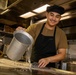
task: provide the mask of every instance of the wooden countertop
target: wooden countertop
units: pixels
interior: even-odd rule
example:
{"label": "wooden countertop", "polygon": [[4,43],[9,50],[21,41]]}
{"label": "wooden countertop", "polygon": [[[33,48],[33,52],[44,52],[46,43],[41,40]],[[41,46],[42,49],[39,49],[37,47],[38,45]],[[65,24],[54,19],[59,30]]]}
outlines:
{"label": "wooden countertop", "polygon": [[[13,63],[14,61],[13,61],[3,58],[0,59],[0,75],[76,75],[76,72],[66,71],[65,70],[56,69],[56,68],[38,68],[37,66],[36,67],[35,66],[33,67],[32,65],[30,68],[29,66],[24,66],[25,65],[24,62],[23,65],[21,65],[22,63],[21,62],[18,62],[18,63],[15,61],[14,65],[13,65]],[[4,62],[6,60],[6,63]],[[11,62],[12,64],[10,64]],[[2,60],[2,59],[4,59]],[[8,63],[6,64],[6,63]],[[15,65],[15,67],[14,66]],[[3,60],[4,60],[4,61]],[[1,62],[2,61],[2,62]],[[9,61],[9,62],[8,61]],[[26,62],[25,63],[26,63]],[[17,65],[16,64],[17,64]],[[13,65],[13,66],[12,65]],[[18,67],[17,67],[18,66]]]}

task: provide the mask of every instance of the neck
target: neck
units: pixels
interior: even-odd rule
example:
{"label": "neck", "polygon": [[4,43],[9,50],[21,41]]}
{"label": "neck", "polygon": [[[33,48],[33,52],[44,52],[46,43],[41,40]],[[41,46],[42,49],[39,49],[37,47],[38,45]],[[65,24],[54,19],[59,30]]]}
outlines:
{"label": "neck", "polygon": [[55,26],[48,25],[46,22],[45,26],[47,29],[54,30]]}

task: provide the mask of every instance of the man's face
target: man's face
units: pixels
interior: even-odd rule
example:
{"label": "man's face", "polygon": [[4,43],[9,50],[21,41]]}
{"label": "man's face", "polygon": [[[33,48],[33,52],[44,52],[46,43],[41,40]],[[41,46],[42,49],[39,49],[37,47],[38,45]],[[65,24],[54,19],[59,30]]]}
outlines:
{"label": "man's face", "polygon": [[61,15],[59,13],[55,12],[46,12],[47,22],[50,26],[54,26],[58,24],[61,18]]}

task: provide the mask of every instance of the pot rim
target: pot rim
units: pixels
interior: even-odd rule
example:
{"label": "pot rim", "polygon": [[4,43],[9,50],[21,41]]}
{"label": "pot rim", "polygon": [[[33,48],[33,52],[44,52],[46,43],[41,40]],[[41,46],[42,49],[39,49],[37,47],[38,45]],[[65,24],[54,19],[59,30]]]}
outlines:
{"label": "pot rim", "polygon": [[31,44],[33,44],[34,40],[32,36],[28,33],[26,31],[20,30],[16,30],[18,31],[14,31],[13,36],[14,36],[18,33],[24,34],[25,35],[31,40]]}

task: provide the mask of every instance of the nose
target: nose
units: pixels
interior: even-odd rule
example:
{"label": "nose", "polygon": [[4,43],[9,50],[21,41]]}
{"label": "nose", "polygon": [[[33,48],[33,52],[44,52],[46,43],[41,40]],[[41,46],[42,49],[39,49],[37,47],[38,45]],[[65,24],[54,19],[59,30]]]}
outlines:
{"label": "nose", "polygon": [[51,18],[54,20],[56,20],[56,17],[54,16]]}

